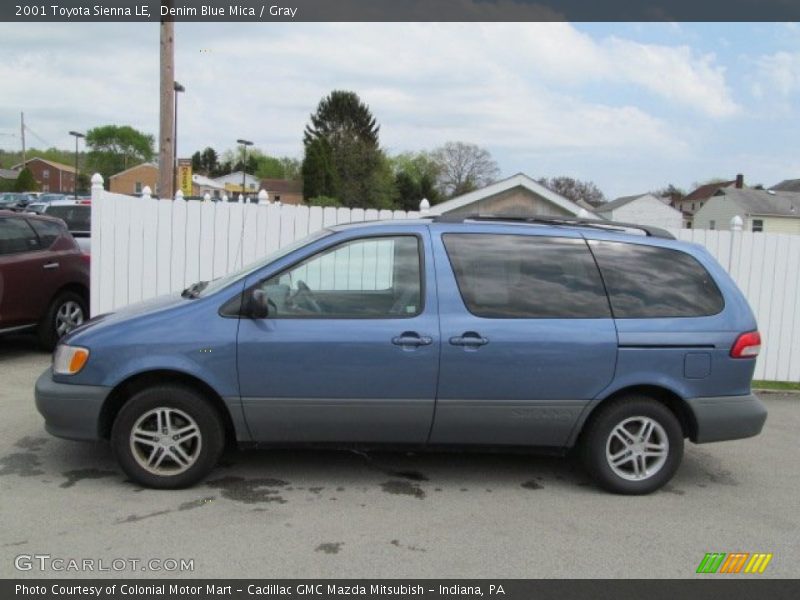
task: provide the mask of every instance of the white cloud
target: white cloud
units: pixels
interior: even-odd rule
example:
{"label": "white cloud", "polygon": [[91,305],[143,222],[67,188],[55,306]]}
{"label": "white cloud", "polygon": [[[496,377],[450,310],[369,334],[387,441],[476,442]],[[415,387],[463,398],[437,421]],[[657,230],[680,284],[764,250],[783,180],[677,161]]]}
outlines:
{"label": "white cloud", "polygon": [[[180,96],[179,149],[182,153],[207,145],[230,148],[237,137],[248,136],[268,151],[299,155],[303,128],[320,98],[334,88],[356,89],[382,123],[382,144],[394,150],[429,148],[450,139],[461,139],[521,153],[571,149],[592,151],[685,148],[684,132],[667,122],[658,112],[665,108],[689,115],[727,117],[737,112],[722,69],[711,55],[699,55],[688,47],[646,44],[613,37],[597,39],[565,23],[424,23],[246,25],[242,24],[178,24],[176,34],[176,77],[188,90]],[[57,24],[44,26],[0,26],[0,36],[10,48],[0,66],[0,81],[8,82],[0,99],[0,131],[16,128],[19,110],[25,110],[31,127],[47,140],[62,147],[69,143],[68,130],[106,123],[128,123],[155,135],[158,125],[158,25],[85,26]]]}
{"label": "white cloud", "polygon": [[756,64],[758,74],[753,89],[756,97],[764,97],[777,94],[780,98],[785,99],[800,91],[800,52],[779,51],[773,54],[761,56]]}

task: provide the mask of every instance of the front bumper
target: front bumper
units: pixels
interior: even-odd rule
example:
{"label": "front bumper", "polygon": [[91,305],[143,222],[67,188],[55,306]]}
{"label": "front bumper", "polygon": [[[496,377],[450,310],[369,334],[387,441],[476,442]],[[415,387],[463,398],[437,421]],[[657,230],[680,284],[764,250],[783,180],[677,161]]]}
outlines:
{"label": "front bumper", "polygon": [[45,429],[51,434],[58,437],[75,440],[99,440],[99,419],[103,403],[111,391],[110,387],[67,384],[53,381],[51,369],[47,369],[38,379],[35,386],[35,395],[36,407],[45,420]]}
{"label": "front bumper", "polygon": [[705,443],[746,438],[754,436],[760,433],[767,417],[767,409],[761,400],[753,394],[742,396],[731,396],[696,398],[686,400],[693,413],[697,427],[696,434],[691,440],[696,443]]}

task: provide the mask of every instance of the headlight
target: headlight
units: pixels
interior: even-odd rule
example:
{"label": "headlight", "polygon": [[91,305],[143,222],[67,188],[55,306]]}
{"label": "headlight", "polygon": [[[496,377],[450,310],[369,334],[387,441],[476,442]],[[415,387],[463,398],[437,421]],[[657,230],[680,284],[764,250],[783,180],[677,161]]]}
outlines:
{"label": "headlight", "polygon": [[55,350],[53,362],[53,370],[55,374],[62,375],[73,375],[81,371],[89,357],[89,350],[82,347],[72,346],[61,344]]}

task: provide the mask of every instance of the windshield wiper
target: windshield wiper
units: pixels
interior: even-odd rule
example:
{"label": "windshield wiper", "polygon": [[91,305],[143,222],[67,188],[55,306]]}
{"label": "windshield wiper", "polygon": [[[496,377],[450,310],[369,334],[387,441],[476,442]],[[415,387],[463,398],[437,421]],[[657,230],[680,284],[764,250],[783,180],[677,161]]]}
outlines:
{"label": "windshield wiper", "polygon": [[191,298],[189,299],[197,298],[202,290],[206,288],[209,282],[207,281],[200,281],[193,284],[182,291],[181,296],[184,298]]}

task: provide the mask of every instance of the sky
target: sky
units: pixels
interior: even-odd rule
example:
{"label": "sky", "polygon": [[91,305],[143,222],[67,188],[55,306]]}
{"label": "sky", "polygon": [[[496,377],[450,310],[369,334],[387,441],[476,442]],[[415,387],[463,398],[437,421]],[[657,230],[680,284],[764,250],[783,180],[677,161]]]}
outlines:
{"label": "sky", "polygon": [[[302,131],[321,98],[334,89],[353,90],[368,104],[380,125],[380,144],[390,153],[431,149],[448,141],[464,141],[488,148],[505,177],[521,171],[535,178],[565,175],[595,182],[608,198],[654,190],[671,183],[688,190],[696,182],[743,173],[748,184],[772,185],[786,178],[800,178],[800,24],[665,23],[619,24],[521,23],[177,23],[176,28],[176,78],[187,90],[179,96],[178,155],[186,156],[209,145],[222,152],[244,136],[268,154],[302,157]],[[107,124],[129,125],[158,137],[159,24],[1,23],[0,36],[0,149],[20,149],[19,117],[25,111],[28,146],[74,148],[69,132]]]}

